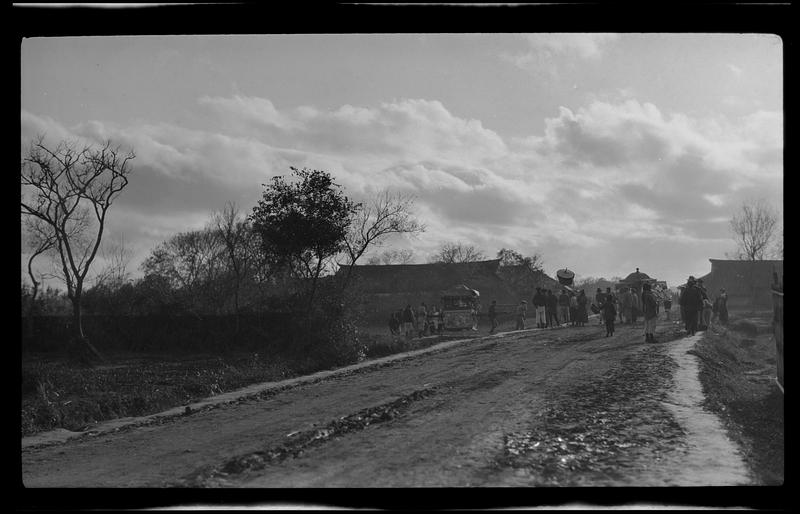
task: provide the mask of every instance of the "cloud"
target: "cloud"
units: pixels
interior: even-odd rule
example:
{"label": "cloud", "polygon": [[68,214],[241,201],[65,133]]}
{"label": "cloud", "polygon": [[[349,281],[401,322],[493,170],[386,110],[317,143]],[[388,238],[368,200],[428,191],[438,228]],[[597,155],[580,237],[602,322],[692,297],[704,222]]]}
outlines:
{"label": "cloud", "polygon": [[739,77],[743,74],[744,70],[740,67],[730,63],[725,66],[736,76]]}
{"label": "cloud", "polygon": [[602,56],[606,46],[619,38],[618,34],[598,33],[538,33],[521,35],[527,43],[526,51],[519,53],[504,53],[500,55],[501,59],[521,69],[536,72],[543,72],[552,77],[558,77],[560,66],[566,65],[571,61],[598,61]]}
{"label": "cloud", "polygon": [[600,57],[603,51],[603,46],[618,39],[620,35],[605,33],[548,33],[546,34],[528,34],[524,36],[528,42],[532,50],[563,54],[573,55],[585,59],[592,59]]}
{"label": "cloud", "polygon": [[[190,129],[166,123],[122,125],[92,120],[68,127],[51,118],[23,111],[21,118],[23,140],[44,132],[53,140],[78,137],[91,142],[109,139],[135,149],[134,176],[115,207],[109,227],[112,232],[123,232],[141,260],[155,244],[180,231],[202,226],[210,214],[232,200],[248,211],[254,205],[271,176],[287,174],[290,166],[327,170],[358,201],[385,187],[416,196],[415,213],[429,228],[419,238],[407,242],[421,259],[445,241],[465,241],[493,256],[500,247],[512,247],[526,254],[541,252],[552,266],[569,263],[584,274],[611,274],[599,270],[628,265],[628,259],[612,260],[620,248],[638,244],[630,263],[642,261],[648,247],[684,248],[695,245],[706,250],[728,236],[725,221],[746,197],[763,197],[775,204],[781,203],[783,168],[782,113],[759,111],[737,119],[707,119],[663,111],[656,105],[630,98],[617,102],[595,100],[581,106],[563,107],[542,122],[540,133],[507,140],[474,119],[460,117],[436,100],[404,99],[363,106],[346,105],[326,110],[310,105],[280,108],[267,98],[238,96],[201,98],[199,117],[207,122],[207,130]],[[665,263],[665,255],[652,258]]]}

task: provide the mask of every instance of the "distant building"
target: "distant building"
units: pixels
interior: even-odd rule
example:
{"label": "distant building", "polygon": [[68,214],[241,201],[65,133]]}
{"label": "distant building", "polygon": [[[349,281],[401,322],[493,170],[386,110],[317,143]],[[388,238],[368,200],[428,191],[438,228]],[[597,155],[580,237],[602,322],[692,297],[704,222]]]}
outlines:
{"label": "distant building", "polygon": [[663,285],[666,289],[666,282],[655,279],[644,273],[639,271],[639,268],[636,268],[636,271],[630,274],[624,279],[615,284],[615,289],[619,291],[625,288],[633,288],[637,293],[641,294],[643,285],[647,283],[654,287]]}
{"label": "distant building", "polygon": [[698,278],[702,279],[706,289],[712,297],[716,297],[719,293],[720,288],[725,288],[728,296],[728,308],[742,307],[771,309],[773,305],[771,286],[773,282],[773,272],[777,272],[779,277],[783,278],[783,260],[757,260],[759,261],[709,259],[711,263],[711,272]]}
{"label": "distant building", "polygon": [[[483,313],[494,298],[500,306],[515,306],[523,299],[529,300],[536,287],[559,288],[558,282],[541,272],[532,272],[517,266],[500,266],[500,259],[462,263],[396,264],[388,265],[355,265],[352,270],[352,283],[362,297],[362,311],[366,322],[380,322],[387,318],[390,312],[410,304],[415,307],[424,301],[428,306],[441,303],[441,292],[460,284],[479,291]],[[342,268],[339,273],[347,272]]]}

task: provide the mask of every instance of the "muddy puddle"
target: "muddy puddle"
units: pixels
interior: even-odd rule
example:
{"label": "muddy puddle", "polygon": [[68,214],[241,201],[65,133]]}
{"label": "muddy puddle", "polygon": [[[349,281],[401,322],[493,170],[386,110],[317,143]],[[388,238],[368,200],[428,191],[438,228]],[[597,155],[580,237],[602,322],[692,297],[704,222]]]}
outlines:
{"label": "muddy puddle", "polygon": [[578,385],[565,391],[553,391],[546,407],[531,430],[506,434],[501,456],[496,463],[497,470],[496,483],[508,486],[687,486],[742,485],[749,483],[746,468],[735,446],[729,440],[716,416],[702,409],[703,393],[698,376],[698,364],[695,357],[687,352],[696,343],[697,338],[684,338],[647,347],[628,357],[598,380]]}

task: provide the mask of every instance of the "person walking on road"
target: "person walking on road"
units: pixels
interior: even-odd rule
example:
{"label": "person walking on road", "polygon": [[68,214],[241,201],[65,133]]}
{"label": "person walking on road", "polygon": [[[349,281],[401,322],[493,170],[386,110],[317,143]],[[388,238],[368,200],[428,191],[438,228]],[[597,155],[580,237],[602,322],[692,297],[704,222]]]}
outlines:
{"label": "person walking on road", "polygon": [[414,327],[415,323],[414,314],[413,310],[410,304],[408,304],[403,311],[401,320],[403,324],[403,330],[405,334],[406,339],[411,339],[413,336]]}
{"label": "person walking on road", "polygon": [[426,305],[423,301],[418,308],[416,315],[417,327],[418,335],[420,338],[424,336],[427,330],[427,309]]}
{"label": "person walking on road", "polygon": [[552,290],[548,289],[546,299],[546,305],[547,323],[548,327],[553,328],[558,326],[558,318],[557,314],[558,304],[558,300],[557,295],[553,294]]}
{"label": "person walking on road", "polygon": [[527,304],[526,300],[522,300],[518,306],[516,312],[516,326],[515,330],[521,330],[525,329],[525,322],[526,316]]}
{"label": "person walking on road", "polygon": [[588,299],[586,295],[584,290],[581,290],[577,298],[577,320],[578,326],[584,326],[588,321]]}
{"label": "person walking on road", "polygon": [[490,305],[488,309],[488,316],[490,323],[491,327],[489,333],[493,334],[498,325],[497,319],[496,304],[496,300],[492,300]]}
{"label": "person walking on road", "polygon": [[595,293],[594,301],[593,305],[597,307],[597,311],[599,322],[598,320],[598,325],[602,325],[604,322],[603,315],[601,309],[605,302],[605,295],[602,291],[601,288],[597,288],[596,295]]}
{"label": "person walking on road", "polygon": [[690,276],[682,293],[679,302],[684,316],[686,332],[690,335],[694,336],[698,329],[698,315],[702,307],[703,298],[701,292],[696,286],[696,282],[694,277]]}
{"label": "person walking on road", "polygon": [[671,318],[671,308],[672,304],[671,293],[667,292],[667,296],[664,300],[665,320],[670,322]]}
{"label": "person walking on road", "polygon": [[570,298],[565,289],[561,293],[558,297],[558,319],[560,319],[562,323],[566,323],[570,321]]}
{"label": "person walking on road", "polygon": [[[701,304],[700,308],[698,312],[698,329],[701,331],[707,330],[707,325],[705,322],[705,313],[706,305],[708,298],[708,294],[704,285],[702,279],[696,279],[696,286],[700,293],[702,298]],[[710,307],[710,301],[709,304]]]}
{"label": "person walking on road", "polygon": [[631,312],[633,304],[632,294],[630,288],[626,287],[620,295],[620,309],[622,316],[622,323],[629,324],[632,318],[632,312]]}
{"label": "person walking on road", "polygon": [[717,318],[722,325],[726,325],[728,321],[727,299],[727,295],[725,289],[721,287],[719,296],[715,299],[713,309],[715,317]]}
{"label": "person walking on road", "polygon": [[651,290],[650,284],[643,284],[642,301],[642,307],[644,319],[644,324],[645,342],[656,343],[655,336],[655,330],[657,322],[658,310],[658,303]]}
{"label": "person walking on road", "polygon": [[643,308],[641,299],[639,294],[637,290],[631,287],[631,315],[630,322],[632,325],[636,323],[637,319]]}
{"label": "person walking on road", "polygon": [[545,328],[546,324],[546,299],[544,294],[541,288],[537,287],[536,292],[533,297],[532,303],[535,310],[537,328]]}
{"label": "person walking on road", "polygon": [[576,326],[578,322],[578,295],[574,293],[570,295],[569,300],[570,304],[569,309],[569,316],[572,326]]}
{"label": "person walking on road", "polygon": [[613,336],[614,334],[614,327],[615,319],[617,315],[617,311],[614,300],[611,296],[606,296],[605,301],[601,309],[601,314],[605,321],[606,331],[606,337]]}
{"label": "person walking on road", "polygon": [[710,299],[707,295],[703,300],[702,321],[703,326],[707,331],[710,327],[713,310],[713,304]]}

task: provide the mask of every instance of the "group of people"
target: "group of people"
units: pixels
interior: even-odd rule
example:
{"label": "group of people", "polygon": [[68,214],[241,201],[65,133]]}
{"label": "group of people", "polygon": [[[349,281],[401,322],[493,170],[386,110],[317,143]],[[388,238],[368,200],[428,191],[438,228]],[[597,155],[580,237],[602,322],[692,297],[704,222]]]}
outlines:
{"label": "group of people", "polygon": [[[655,326],[662,304],[667,322],[671,319],[672,296],[664,290],[654,292],[650,283],[643,283],[641,294],[633,287],[625,287],[616,295],[609,286],[604,293],[599,287],[591,302],[583,289],[577,292],[564,287],[558,295],[550,289],[537,288],[531,302],[537,328],[554,328],[569,323],[573,326],[584,326],[588,321],[589,311],[599,315],[599,324],[606,326],[606,337],[613,336],[617,319],[620,324],[636,324],[639,315],[643,318],[645,342],[655,342]],[[699,330],[706,330],[712,321],[718,319],[721,324],[728,322],[727,295],[724,288],[720,290],[719,295],[712,301],[702,281],[690,276],[679,297],[680,313],[688,334],[693,335]],[[391,313],[389,327],[392,335],[404,334],[406,338],[442,333],[444,326],[443,310],[436,304],[429,309],[423,301],[415,310],[409,303],[405,308]],[[515,330],[525,330],[528,316],[528,301],[522,300],[516,308],[515,319]],[[488,316],[491,326],[489,333],[494,333],[498,326],[497,300],[492,300],[488,310]],[[473,316],[477,325],[477,311]]]}
{"label": "group of people", "polygon": [[[550,289],[536,288],[536,292],[532,297],[533,312],[535,316],[537,328],[553,328],[570,322],[572,326],[583,326],[588,320],[588,314],[587,307],[589,302],[584,290],[577,293],[563,288],[561,293],[557,295]],[[516,330],[521,330],[525,328],[526,321],[528,314],[526,300],[522,300],[516,310]],[[496,324],[492,323],[492,332]]]}
{"label": "group of people", "polygon": [[659,302],[652,290],[652,286],[648,283],[643,283],[641,297],[633,287],[623,288],[619,296],[612,293],[609,286],[605,294],[598,288],[593,307],[600,315],[600,323],[604,323],[606,328],[606,337],[613,336],[615,328],[615,322],[619,314],[620,322],[626,324],[636,324],[637,316],[640,312],[644,320],[644,334],[646,342],[656,343],[655,334],[656,324],[659,312]]}
{"label": "group of people", "polygon": [[681,310],[681,316],[686,330],[689,335],[693,335],[698,331],[708,330],[712,321],[717,320],[723,325],[728,323],[727,296],[725,289],[721,288],[718,296],[712,301],[702,279],[696,279],[691,275],[680,295],[679,302]]}
{"label": "group of people", "polygon": [[407,304],[405,308],[399,310],[392,313],[389,320],[389,328],[392,335],[403,335],[408,339],[412,338],[416,332],[418,337],[431,334],[441,334],[443,329],[443,313],[437,304],[429,308],[422,301],[416,310],[412,308],[411,304]]}

